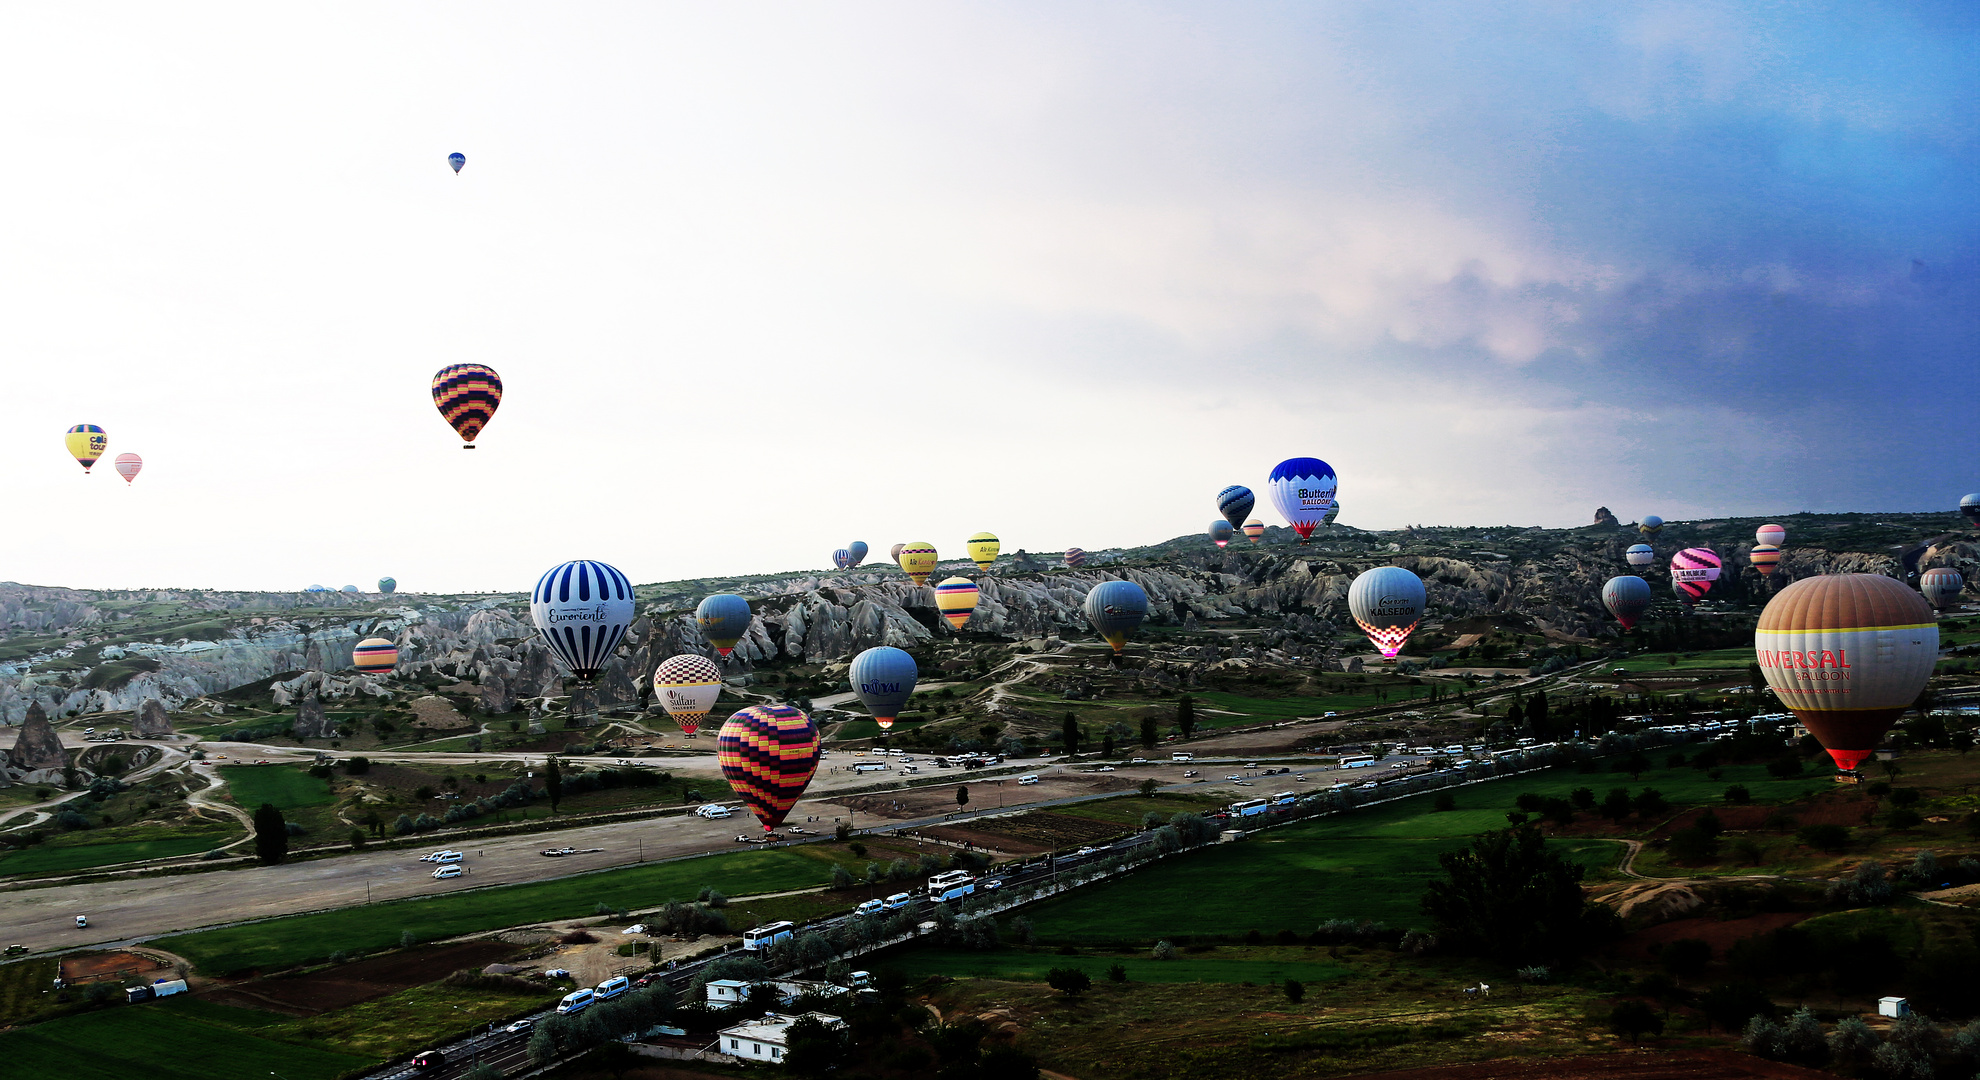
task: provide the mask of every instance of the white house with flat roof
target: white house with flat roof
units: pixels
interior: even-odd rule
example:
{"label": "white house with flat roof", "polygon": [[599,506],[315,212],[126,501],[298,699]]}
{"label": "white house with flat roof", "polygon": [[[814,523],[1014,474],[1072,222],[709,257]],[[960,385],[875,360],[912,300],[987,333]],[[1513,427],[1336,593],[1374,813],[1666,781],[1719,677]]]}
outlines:
{"label": "white house with flat roof", "polygon": [[782,1063],[788,1050],[788,1030],[796,1022],[804,1017],[816,1018],[829,1029],[840,1030],[847,1026],[841,1018],[817,1012],[797,1016],[771,1013],[758,1020],[719,1030],[715,1051],[735,1057],[746,1063]]}
{"label": "white house with flat roof", "polygon": [[726,1008],[746,1001],[750,987],[756,985],[771,985],[777,987],[780,1006],[788,1006],[805,994],[820,994],[826,996],[842,995],[848,992],[847,988],[822,981],[780,979],[752,981],[729,979],[718,979],[705,982],[705,1002],[708,1008]]}

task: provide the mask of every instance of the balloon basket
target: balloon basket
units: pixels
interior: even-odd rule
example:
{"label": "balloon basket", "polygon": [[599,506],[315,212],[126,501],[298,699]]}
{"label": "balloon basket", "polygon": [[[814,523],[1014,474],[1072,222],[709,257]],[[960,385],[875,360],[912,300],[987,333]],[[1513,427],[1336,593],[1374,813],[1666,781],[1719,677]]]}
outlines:
{"label": "balloon basket", "polygon": [[1836,775],[1832,778],[1835,783],[1842,784],[1862,784],[1865,779],[1860,771],[1854,769],[1838,770]]}
{"label": "balloon basket", "polygon": [[472,450],[476,448],[473,444],[464,444],[463,447],[464,450]]}

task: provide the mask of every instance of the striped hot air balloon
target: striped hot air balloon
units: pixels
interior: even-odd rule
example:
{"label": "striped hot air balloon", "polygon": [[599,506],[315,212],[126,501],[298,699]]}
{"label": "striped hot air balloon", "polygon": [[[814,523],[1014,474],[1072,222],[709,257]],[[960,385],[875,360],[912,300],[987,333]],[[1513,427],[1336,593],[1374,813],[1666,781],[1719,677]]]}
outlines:
{"label": "striped hot air balloon", "polygon": [[474,449],[473,441],[491,419],[501,401],[503,386],[499,375],[489,366],[469,363],[449,365],[436,373],[431,382],[432,397],[438,410],[462,439],[464,449]]}
{"label": "striped hot air balloon", "polygon": [[731,787],[770,832],[780,825],[806,789],[815,772],[820,748],[817,727],[805,713],[789,706],[764,705],[740,710],[726,721],[718,736],[718,764]]}
{"label": "striped hot air balloon", "polygon": [[466,163],[466,159],[465,155],[459,152],[453,152],[448,157],[448,161],[453,171],[458,175]]}
{"label": "striped hot air balloon", "polygon": [[1764,524],[1756,530],[1756,543],[1765,546],[1779,547],[1784,544],[1786,533],[1785,529],[1777,524]]}
{"label": "striped hot air balloon", "polygon": [[1257,519],[1250,519],[1243,526],[1243,531],[1249,541],[1255,544],[1263,539],[1266,528],[1263,522]]}
{"label": "striped hot air balloon", "polygon": [[1626,558],[1631,566],[1648,566],[1655,562],[1655,551],[1649,544],[1636,544],[1627,549]]}
{"label": "striped hot air balloon", "polygon": [[854,563],[850,549],[842,548],[834,550],[832,558],[835,568],[842,570],[850,568]]}
{"label": "striped hot air balloon", "polygon": [[848,545],[848,550],[851,556],[853,566],[856,567],[863,563],[869,551],[869,546],[863,541],[855,540]]}
{"label": "striped hot air balloon", "polygon": [[1935,567],[1924,572],[1919,581],[1920,592],[1936,609],[1945,610],[1956,604],[1964,586],[1963,576],[1956,570],[1950,567]]}
{"label": "striped hot air balloon", "polygon": [[353,652],[353,665],[358,671],[369,674],[390,673],[396,666],[399,651],[393,641],[380,637],[373,637],[359,641]]}
{"label": "striped hot air balloon", "polygon": [[107,435],[101,427],[90,424],[78,424],[68,429],[65,435],[65,444],[67,449],[88,474],[91,468],[107,449]]}
{"label": "striped hot air balloon", "polygon": [[993,534],[986,531],[972,535],[966,542],[966,550],[971,561],[975,563],[979,571],[987,573],[1000,553],[1001,547],[999,539]]}
{"label": "striped hot air balloon", "polygon": [[1686,548],[1675,554],[1670,561],[1673,587],[1682,602],[1688,605],[1694,604],[1708,593],[1720,576],[1722,561],[1716,553],[1707,548]]}
{"label": "striped hot air balloon", "polygon": [[1307,542],[1316,528],[1322,524],[1333,505],[1337,490],[1337,479],[1332,466],[1317,458],[1294,458],[1278,463],[1269,476],[1269,491],[1276,506],[1303,543]]}
{"label": "striped hot air balloon", "polygon": [[973,581],[960,577],[953,577],[940,582],[935,589],[937,606],[942,616],[954,630],[961,631],[978,605],[980,589]]}
{"label": "striped hot air balloon", "polygon": [[1962,497],[1959,505],[1960,513],[1970,521],[1976,528],[1980,528],[1980,493],[1971,493]]}
{"label": "striped hot air balloon", "polygon": [[635,616],[634,590],[625,575],[607,563],[589,560],[572,560],[551,569],[540,578],[531,595],[531,619],[546,642],[576,678],[589,683],[608,662]]}
{"label": "striped hot air balloon", "polygon": [[1241,528],[1255,506],[1255,495],[1249,488],[1241,485],[1232,485],[1219,492],[1216,497],[1217,510],[1233,529]]}
{"label": "striped hot air balloon", "polygon": [[1419,576],[1407,569],[1393,566],[1381,566],[1369,569],[1356,577],[1349,587],[1348,598],[1351,616],[1380,652],[1385,663],[1393,663],[1419,621],[1428,596]]}
{"label": "striped hot air balloon", "polygon": [[1780,547],[1762,544],[1752,548],[1749,554],[1749,563],[1764,576],[1770,577],[1776,570],[1781,557]]}
{"label": "striped hot air balloon", "polygon": [[697,606],[695,617],[703,636],[716,650],[720,656],[727,657],[741,637],[748,632],[753,618],[746,599],[733,594],[715,594],[706,598]]}
{"label": "striped hot air balloon", "polygon": [[1208,537],[1220,548],[1225,547],[1233,537],[1234,531],[1230,523],[1220,517],[1210,523],[1207,530]]}
{"label": "striped hot air balloon", "polygon": [[856,656],[850,667],[849,678],[857,694],[882,730],[890,729],[915,688],[919,670],[912,656],[903,650],[885,645],[865,650]]}
{"label": "striped hot air balloon", "polygon": [[1645,515],[1639,524],[1639,531],[1645,535],[1654,535],[1661,531],[1664,525],[1663,519],[1655,515]]}
{"label": "striped hot air balloon", "polygon": [[1070,568],[1076,569],[1084,566],[1087,560],[1087,553],[1081,548],[1073,547],[1066,550],[1064,554],[1064,562]]}
{"label": "striped hot air balloon", "polygon": [[1626,632],[1632,630],[1640,617],[1652,605],[1652,593],[1649,585],[1642,577],[1635,575],[1621,575],[1610,579],[1603,587],[1602,598],[1604,605],[1623,627]]}
{"label": "striped hot air balloon", "polygon": [[130,484],[143,468],[143,462],[140,456],[134,453],[124,453],[117,456],[114,462],[115,470]]}
{"label": "striped hot air balloon", "polygon": [[1872,753],[1893,722],[1918,699],[1937,661],[1939,634],[1929,606],[1924,598],[1893,578],[1866,574],[1833,574],[1804,578],[1785,586],[1763,610],[1755,630],[1757,661],[1770,688],[1813,734],[1847,776]]}
{"label": "striped hot air balloon", "polygon": [[1148,597],[1140,585],[1127,580],[1108,580],[1100,583],[1087,593],[1083,607],[1084,614],[1117,655],[1122,653],[1128,636],[1140,626],[1148,611]]}
{"label": "striped hot air balloon", "polygon": [[656,700],[687,736],[694,737],[701,721],[718,701],[722,684],[722,675],[714,662],[699,654],[678,654],[666,659],[656,668],[653,679]]}
{"label": "striped hot air balloon", "polygon": [[912,542],[902,546],[896,561],[915,585],[924,585],[939,561],[936,549],[928,542]]}

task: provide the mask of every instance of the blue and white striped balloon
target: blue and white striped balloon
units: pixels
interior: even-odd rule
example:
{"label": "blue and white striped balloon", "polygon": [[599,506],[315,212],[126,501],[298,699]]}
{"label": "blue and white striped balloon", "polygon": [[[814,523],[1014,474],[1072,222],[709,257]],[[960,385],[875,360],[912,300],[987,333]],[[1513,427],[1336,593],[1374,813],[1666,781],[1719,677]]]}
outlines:
{"label": "blue and white striped balloon", "polygon": [[576,559],[556,567],[541,577],[532,594],[531,617],[548,645],[579,679],[589,681],[605,666],[636,614],[632,587],[625,575],[607,563]]}

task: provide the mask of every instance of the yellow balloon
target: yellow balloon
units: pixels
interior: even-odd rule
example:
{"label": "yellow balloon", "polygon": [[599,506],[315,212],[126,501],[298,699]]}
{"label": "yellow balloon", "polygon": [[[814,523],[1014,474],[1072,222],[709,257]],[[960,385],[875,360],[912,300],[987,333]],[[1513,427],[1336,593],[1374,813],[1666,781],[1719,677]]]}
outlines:
{"label": "yellow balloon", "polygon": [[91,467],[104,453],[107,447],[107,436],[101,427],[88,424],[79,424],[69,428],[64,439],[67,449],[88,473]]}
{"label": "yellow balloon", "polygon": [[1000,542],[994,534],[987,532],[979,532],[968,539],[967,546],[968,555],[981,571],[987,572],[1000,552]]}
{"label": "yellow balloon", "polygon": [[903,546],[899,555],[899,564],[916,586],[924,585],[938,562],[937,550],[927,542],[912,542]]}

